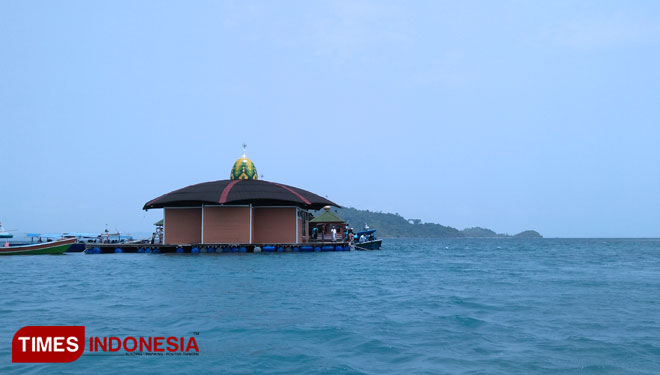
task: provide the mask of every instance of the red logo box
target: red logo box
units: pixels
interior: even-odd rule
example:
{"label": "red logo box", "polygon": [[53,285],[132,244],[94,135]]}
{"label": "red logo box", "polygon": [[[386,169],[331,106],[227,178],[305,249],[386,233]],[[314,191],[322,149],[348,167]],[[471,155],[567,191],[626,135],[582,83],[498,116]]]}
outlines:
{"label": "red logo box", "polygon": [[76,360],[83,354],[85,347],[85,326],[25,326],[17,331],[12,340],[12,362],[17,363],[61,363],[72,362]]}

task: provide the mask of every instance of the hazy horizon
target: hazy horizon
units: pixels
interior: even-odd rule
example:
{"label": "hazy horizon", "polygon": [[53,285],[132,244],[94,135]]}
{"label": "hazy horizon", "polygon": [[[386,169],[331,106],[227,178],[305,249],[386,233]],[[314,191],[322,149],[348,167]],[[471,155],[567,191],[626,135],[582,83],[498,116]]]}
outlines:
{"label": "hazy horizon", "polygon": [[0,219],[5,228],[25,232],[99,232],[107,227],[125,232],[151,232],[162,210],[142,211],[144,203],[169,191],[200,182],[227,179],[233,162],[241,155],[243,141],[262,178],[300,187],[347,206],[391,213],[462,229],[477,226],[511,234],[532,228],[547,237],[584,238],[660,237],[660,176],[658,172],[660,128],[660,3],[600,1],[538,3],[520,1],[428,2],[352,1],[271,3],[201,1],[190,3],[160,1],[68,2],[29,1],[0,3],[0,124],[4,141],[0,149],[3,173],[0,189]]}

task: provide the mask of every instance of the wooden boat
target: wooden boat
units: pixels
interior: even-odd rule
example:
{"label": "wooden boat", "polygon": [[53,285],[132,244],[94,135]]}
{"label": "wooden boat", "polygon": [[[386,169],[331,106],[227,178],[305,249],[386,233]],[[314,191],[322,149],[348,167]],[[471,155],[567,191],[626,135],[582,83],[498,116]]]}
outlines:
{"label": "wooden boat", "polygon": [[27,237],[33,241],[45,239],[56,240],[75,237],[77,240],[66,252],[70,253],[77,252],[84,252],[86,243],[124,243],[134,241],[133,237],[129,235],[120,235],[120,233],[111,233],[107,230],[103,233],[87,233],[75,232],[53,233],[27,233]]}
{"label": "wooden boat", "polygon": [[69,247],[77,241],[76,238],[67,238],[65,239],[49,242],[24,245],[0,247],[0,255],[27,255],[50,254],[61,254],[67,251]]}

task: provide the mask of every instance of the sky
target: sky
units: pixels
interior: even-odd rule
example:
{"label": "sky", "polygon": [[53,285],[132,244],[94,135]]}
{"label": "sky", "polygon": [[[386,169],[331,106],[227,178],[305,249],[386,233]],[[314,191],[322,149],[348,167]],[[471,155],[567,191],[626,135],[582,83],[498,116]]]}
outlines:
{"label": "sky", "polygon": [[166,192],[199,182],[227,179],[233,162],[242,154],[242,142],[263,178],[309,190],[345,206],[386,212],[460,228],[479,226],[510,234],[533,228],[547,237],[660,237],[660,1],[291,1],[0,1],[0,222],[19,232],[99,232],[107,227],[125,232],[151,232],[163,210],[142,211],[144,203]]}

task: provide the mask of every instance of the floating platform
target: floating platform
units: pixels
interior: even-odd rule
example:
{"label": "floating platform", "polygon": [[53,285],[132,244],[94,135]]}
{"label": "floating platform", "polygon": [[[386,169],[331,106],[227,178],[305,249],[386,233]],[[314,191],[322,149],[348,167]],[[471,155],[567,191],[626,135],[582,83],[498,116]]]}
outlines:
{"label": "floating platform", "polygon": [[187,244],[181,245],[140,243],[86,244],[85,254],[92,254],[135,253],[181,253],[185,254],[212,253],[263,253],[286,252],[321,252],[344,251],[351,251],[351,246],[346,242],[315,242],[313,243],[291,244]]}

